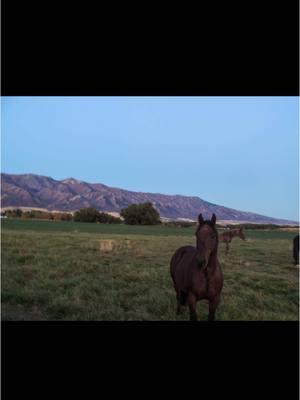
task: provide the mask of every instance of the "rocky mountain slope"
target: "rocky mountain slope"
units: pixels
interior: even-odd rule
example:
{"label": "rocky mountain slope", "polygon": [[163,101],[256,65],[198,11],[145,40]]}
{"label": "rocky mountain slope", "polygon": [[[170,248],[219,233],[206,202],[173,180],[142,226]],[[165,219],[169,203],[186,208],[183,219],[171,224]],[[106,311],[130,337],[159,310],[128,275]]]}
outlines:
{"label": "rocky mountain slope", "polygon": [[74,211],[86,207],[93,207],[101,211],[114,212],[118,212],[123,208],[133,203],[151,202],[159,212],[162,217],[173,219],[185,218],[195,220],[201,211],[205,217],[210,217],[213,212],[216,213],[218,220],[243,221],[257,223],[264,223],[287,224],[296,222],[263,216],[254,213],[241,211],[208,202],[198,197],[194,197],[179,195],[167,195],[155,193],[151,193],[135,192],[107,186],[100,183],[89,183],[70,178],[59,181],[48,177],[31,174],[17,175],[1,173],[1,207],[21,207],[44,208],[49,210]]}

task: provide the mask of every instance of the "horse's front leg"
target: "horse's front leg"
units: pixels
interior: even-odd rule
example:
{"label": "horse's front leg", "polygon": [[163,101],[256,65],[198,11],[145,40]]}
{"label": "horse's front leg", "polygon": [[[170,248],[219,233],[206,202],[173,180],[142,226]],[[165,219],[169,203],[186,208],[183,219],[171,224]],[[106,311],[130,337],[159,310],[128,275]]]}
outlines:
{"label": "horse's front leg", "polygon": [[217,295],[217,296],[210,300],[209,301],[209,308],[208,321],[214,321],[215,319],[215,313],[218,305],[220,301],[220,295]]}

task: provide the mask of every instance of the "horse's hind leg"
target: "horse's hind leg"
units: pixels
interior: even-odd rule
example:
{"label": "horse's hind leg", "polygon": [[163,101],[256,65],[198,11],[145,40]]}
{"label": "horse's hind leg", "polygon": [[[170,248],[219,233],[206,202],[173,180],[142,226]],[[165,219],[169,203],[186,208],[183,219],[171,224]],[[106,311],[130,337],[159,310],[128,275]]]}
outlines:
{"label": "horse's hind leg", "polygon": [[177,291],[176,295],[177,299],[177,308],[176,313],[177,315],[180,314],[181,310],[181,300],[180,291]]}
{"label": "horse's hind leg", "polygon": [[196,300],[197,302],[195,295],[193,293],[189,292],[187,300],[188,302],[190,313],[190,319],[191,321],[195,321],[197,320],[196,305]]}
{"label": "horse's hind leg", "polygon": [[226,243],[226,255],[228,255],[229,249],[229,245],[227,241]]}
{"label": "horse's hind leg", "polygon": [[180,289],[177,288],[175,284],[174,285],[176,293],[177,304],[176,315],[178,315],[181,311],[181,294]]}
{"label": "horse's hind leg", "polygon": [[214,321],[215,319],[215,313],[218,305],[220,301],[220,295],[219,295],[214,298],[215,299],[209,300],[209,310],[208,321]]}
{"label": "horse's hind leg", "polygon": [[174,289],[176,289],[177,307],[176,313],[177,315],[180,314],[181,310],[182,310],[181,306],[185,306],[186,304],[186,293],[176,288]]}

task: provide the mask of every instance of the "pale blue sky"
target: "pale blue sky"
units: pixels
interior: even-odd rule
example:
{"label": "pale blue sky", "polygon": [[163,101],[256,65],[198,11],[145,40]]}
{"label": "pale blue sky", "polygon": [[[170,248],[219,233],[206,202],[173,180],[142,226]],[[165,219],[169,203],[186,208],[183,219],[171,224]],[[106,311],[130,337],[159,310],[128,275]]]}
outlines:
{"label": "pale blue sky", "polygon": [[139,191],[198,196],[213,203],[246,211],[250,211],[274,217],[299,220],[299,101],[297,97],[2,97],[2,140],[1,144],[2,172],[13,173],[34,173],[61,179],[72,177],[89,182],[100,182],[110,186]]}

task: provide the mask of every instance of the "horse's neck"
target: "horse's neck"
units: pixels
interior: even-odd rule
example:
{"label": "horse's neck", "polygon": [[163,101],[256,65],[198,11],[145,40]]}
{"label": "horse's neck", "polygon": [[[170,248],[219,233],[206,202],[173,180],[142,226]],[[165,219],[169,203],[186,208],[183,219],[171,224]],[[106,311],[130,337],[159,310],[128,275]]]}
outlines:
{"label": "horse's neck", "polygon": [[216,247],[216,248],[212,254],[210,255],[209,262],[208,262],[210,270],[212,271],[217,267],[218,263],[218,251],[217,253],[218,247]]}

